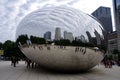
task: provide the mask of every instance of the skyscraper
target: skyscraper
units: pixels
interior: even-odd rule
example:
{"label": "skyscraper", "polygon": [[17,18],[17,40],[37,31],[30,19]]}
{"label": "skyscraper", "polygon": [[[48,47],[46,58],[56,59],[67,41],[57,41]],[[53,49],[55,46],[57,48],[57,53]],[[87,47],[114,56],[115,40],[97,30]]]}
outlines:
{"label": "skyscraper", "polygon": [[64,39],[67,39],[67,31],[64,31]]}
{"label": "skyscraper", "polygon": [[97,45],[101,45],[101,40],[100,35],[95,29],[94,33],[96,37]]}
{"label": "skyscraper", "polygon": [[106,31],[108,32],[112,32],[113,31],[112,28],[112,24],[111,13],[111,9],[108,7],[101,7],[103,6],[100,7],[91,14],[98,19],[101,23]]}
{"label": "skyscraper", "polygon": [[64,39],[66,39],[70,40],[71,43],[74,39],[73,34],[70,32],[64,31]]}
{"label": "skyscraper", "polygon": [[117,32],[117,42],[119,52],[120,50],[120,0],[113,0],[114,13],[115,23],[116,28]]}
{"label": "skyscraper", "polygon": [[48,31],[44,34],[44,38],[49,41],[51,41],[51,33],[52,32]]}
{"label": "skyscraper", "polygon": [[91,35],[89,31],[86,31],[87,36],[90,43],[92,43],[92,39]]}
{"label": "skyscraper", "polygon": [[61,30],[58,26],[55,30],[55,40],[60,40],[61,38]]}

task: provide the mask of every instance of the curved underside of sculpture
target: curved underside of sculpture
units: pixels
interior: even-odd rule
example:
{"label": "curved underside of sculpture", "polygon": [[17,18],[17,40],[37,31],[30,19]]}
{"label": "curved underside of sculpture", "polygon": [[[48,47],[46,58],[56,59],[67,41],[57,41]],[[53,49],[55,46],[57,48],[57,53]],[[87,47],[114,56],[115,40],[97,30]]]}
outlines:
{"label": "curved underside of sculpture", "polygon": [[42,8],[33,12],[29,14],[20,22],[16,31],[16,40],[21,50],[26,56],[29,59],[40,65],[51,69],[58,70],[68,70],[70,71],[75,70],[79,71],[84,70],[88,70],[93,67],[97,65],[103,58],[103,53],[100,51],[102,47],[105,47],[106,42],[105,38],[108,38],[105,36],[105,32],[102,26],[98,20],[94,17],[78,10],[70,7],[64,6],[60,6],[56,7],[50,7]]}
{"label": "curved underside of sculpture", "polygon": [[[50,47],[42,45],[42,48],[41,45],[38,45],[34,46],[36,45],[32,46],[32,45],[28,47],[25,47],[21,49],[24,54],[31,60],[47,68],[58,70],[73,70],[77,71],[75,70],[81,71],[88,70],[93,67],[97,65],[103,58],[103,56],[102,52],[89,48],[81,47],[79,47],[79,50],[75,51],[76,47],[69,46],[63,47],[65,48],[61,48],[58,46],[48,46]],[[85,49],[86,51],[84,54]]]}

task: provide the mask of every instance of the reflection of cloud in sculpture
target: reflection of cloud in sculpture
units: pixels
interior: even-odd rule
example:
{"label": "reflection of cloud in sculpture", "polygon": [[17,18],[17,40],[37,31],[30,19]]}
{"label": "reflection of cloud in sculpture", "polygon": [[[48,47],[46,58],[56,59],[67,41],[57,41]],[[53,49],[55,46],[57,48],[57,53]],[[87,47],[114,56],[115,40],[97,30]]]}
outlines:
{"label": "reflection of cloud in sculpture", "polygon": [[[50,7],[48,8],[44,8],[33,12],[24,18],[21,22],[18,27],[17,32],[18,41],[21,42],[21,40],[18,36],[23,34],[27,34],[29,36],[32,43],[30,46],[26,46],[26,36],[25,39],[23,42],[23,47],[21,50],[28,58],[37,63],[43,66],[54,69],[65,70],[87,70],[93,67],[99,62],[103,59],[102,54],[101,55],[100,51],[94,51],[92,47],[95,45],[89,43],[91,37],[95,42],[94,42],[96,45],[96,41],[98,43],[101,39],[103,35],[102,34],[101,26],[99,22],[90,16],[77,10],[70,7]],[[47,39],[51,39],[50,38],[54,41],[46,41]],[[72,41],[73,36],[74,37],[76,37],[75,40]],[[50,44],[53,43],[54,43],[54,45]],[[44,39],[43,37],[44,34]]]}
{"label": "reflection of cloud in sculpture", "polygon": [[51,33],[51,37],[52,41],[55,37],[55,30],[58,26],[60,28],[62,33],[60,34],[63,35],[63,31],[71,32],[73,35],[73,36],[77,37],[83,35],[84,35],[86,41],[89,41],[88,38],[87,34],[86,36],[86,31],[89,31],[91,35],[91,37],[96,37],[95,33],[94,35],[94,30],[96,30],[99,34],[101,38],[102,34],[102,31],[100,27],[101,25],[98,21],[89,15],[77,10],[70,7],[66,7],[62,6],[64,7],[51,7],[40,9],[36,11],[33,12],[25,17],[20,23],[17,29],[16,37],[18,37],[18,35],[24,34],[28,34],[28,36],[32,35],[40,37],[43,37],[43,34],[48,31],[51,31],[52,35]]}

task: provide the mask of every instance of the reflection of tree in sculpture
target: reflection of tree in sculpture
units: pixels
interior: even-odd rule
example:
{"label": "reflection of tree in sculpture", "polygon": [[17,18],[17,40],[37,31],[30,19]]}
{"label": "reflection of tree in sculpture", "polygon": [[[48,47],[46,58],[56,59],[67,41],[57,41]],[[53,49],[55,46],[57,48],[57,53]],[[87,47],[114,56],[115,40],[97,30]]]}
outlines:
{"label": "reflection of tree in sculpture", "polygon": [[[43,38],[38,37],[34,36],[30,36],[30,39],[33,44],[45,44],[46,42],[47,41]],[[29,39],[27,35],[21,35],[17,38],[16,42],[17,41],[18,44],[19,42],[24,45],[25,44],[27,44],[27,40]]]}
{"label": "reflection of tree in sculpture", "polygon": [[26,40],[28,40],[28,36],[26,34],[24,35],[19,35],[19,36],[16,41],[18,44],[20,42],[22,44],[26,44]]}
{"label": "reflection of tree in sculpture", "polygon": [[[75,9],[67,7],[54,7],[50,8],[44,8],[36,11],[30,14],[24,18],[21,22],[18,27],[17,33],[16,33],[18,38],[17,41],[17,42],[21,42],[23,47],[22,47],[21,51],[30,59],[35,62],[45,67],[53,69],[62,70],[87,70],[93,67],[101,61],[103,57],[100,51],[96,51],[95,53],[94,47],[96,47],[96,45],[94,45],[91,43],[93,39],[94,41],[94,43],[97,44],[95,32],[96,29],[96,31],[97,36],[99,33],[99,38],[102,38],[103,35],[100,26],[101,28],[101,24],[95,19],[89,15],[81,12]],[[88,40],[88,37],[86,33],[88,30],[92,38],[92,40]],[[32,44],[28,46],[26,42],[27,39],[31,40],[31,42]],[[24,36],[24,39],[19,39],[23,37],[19,37],[22,36]],[[24,35],[23,34],[27,34],[29,36],[28,37]],[[48,37],[48,34],[52,34],[50,35]],[[43,37],[44,34],[44,39]],[[75,40],[74,38],[75,36]]]}

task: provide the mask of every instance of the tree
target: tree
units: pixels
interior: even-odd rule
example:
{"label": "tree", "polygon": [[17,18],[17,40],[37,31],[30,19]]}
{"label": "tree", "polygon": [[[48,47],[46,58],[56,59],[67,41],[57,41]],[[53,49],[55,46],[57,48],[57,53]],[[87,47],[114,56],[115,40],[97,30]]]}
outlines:
{"label": "tree", "polygon": [[22,44],[26,44],[26,40],[28,40],[28,36],[25,34],[26,35],[21,35],[17,38],[16,42],[19,43],[20,42]]}
{"label": "tree", "polygon": [[23,58],[24,57],[26,57],[24,55],[20,50],[17,45],[17,43],[9,40],[5,41],[3,44],[4,56],[7,57],[15,56]]}
{"label": "tree", "polygon": [[85,42],[84,44],[81,40],[75,41],[77,40],[73,40],[72,43],[73,46],[85,46]]}
{"label": "tree", "polygon": [[38,37],[34,36],[30,36],[30,39],[32,43],[39,44],[45,44],[46,42],[47,41],[43,38]]}
{"label": "tree", "polygon": [[114,49],[113,52],[113,54],[119,54],[119,51],[116,49]]}
{"label": "tree", "polygon": [[3,47],[4,52],[4,56],[8,56],[13,55],[13,51],[12,50],[15,46],[16,48],[16,44],[12,41],[8,40],[4,42]]}
{"label": "tree", "polygon": [[67,39],[60,39],[62,40],[57,40],[53,41],[55,42],[55,45],[59,45],[68,46],[71,44],[69,40]]}
{"label": "tree", "polygon": [[0,49],[4,48],[3,47],[3,44],[0,42]]}

